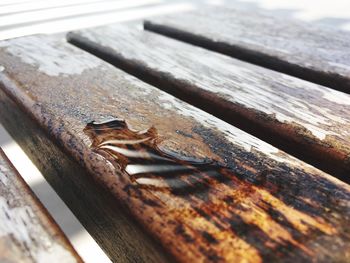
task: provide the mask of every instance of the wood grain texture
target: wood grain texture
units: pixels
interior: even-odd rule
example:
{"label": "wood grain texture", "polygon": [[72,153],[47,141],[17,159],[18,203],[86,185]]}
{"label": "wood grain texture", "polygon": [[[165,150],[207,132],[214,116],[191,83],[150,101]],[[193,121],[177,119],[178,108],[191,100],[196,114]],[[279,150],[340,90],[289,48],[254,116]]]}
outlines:
{"label": "wood grain texture", "polygon": [[282,72],[345,92],[350,93],[350,33],[339,31],[333,28],[322,27],[308,23],[273,16],[266,12],[254,12],[232,7],[213,7],[207,8],[203,7],[197,11],[151,19],[145,23],[145,28],[163,34],[214,50],[237,58]]}
{"label": "wood grain texture", "polygon": [[68,35],[69,41],[84,49],[89,51],[132,74],[191,103],[284,150],[338,177],[345,181],[350,183],[350,95],[247,63],[146,31],[139,30],[133,27],[115,25],[73,32]]}
{"label": "wood grain texture", "polygon": [[0,261],[9,263],[22,262],[59,262],[63,263],[82,262],[81,258],[77,254],[67,239],[40,202],[26,184],[7,158],[0,148],[0,251]]}
{"label": "wood grain texture", "polygon": [[[3,68],[0,78],[0,87],[30,114],[34,120],[98,181],[115,196],[142,225],[149,234],[158,240],[177,261],[258,262],[282,261],[286,262],[299,261],[340,262],[350,260],[349,250],[350,186],[282,152],[268,144],[236,128],[141,81],[58,39],[43,36],[11,40],[1,43],[0,58]],[[165,152],[178,154],[184,157],[207,158],[226,167],[226,172],[211,178],[209,173],[202,173],[185,178],[167,177],[160,174],[154,178],[165,188],[136,183],[130,175],[113,164],[115,160],[94,151],[89,138],[83,131],[88,122],[104,120],[111,117],[124,118],[133,130],[140,131],[152,127],[157,131],[158,148]],[[173,180],[181,181],[184,191],[172,188]],[[68,73],[68,68],[74,68],[75,58],[81,69]],[[41,48],[31,48],[39,43]]]}
{"label": "wood grain texture", "polygon": [[0,122],[17,142],[44,176],[49,183],[90,234],[113,262],[121,263],[136,262],[173,262],[171,258],[163,252],[159,245],[146,234],[135,220],[129,216],[111,193],[102,187],[74,160],[61,149],[48,135],[30,116],[23,108],[18,105],[12,100],[0,89]]}

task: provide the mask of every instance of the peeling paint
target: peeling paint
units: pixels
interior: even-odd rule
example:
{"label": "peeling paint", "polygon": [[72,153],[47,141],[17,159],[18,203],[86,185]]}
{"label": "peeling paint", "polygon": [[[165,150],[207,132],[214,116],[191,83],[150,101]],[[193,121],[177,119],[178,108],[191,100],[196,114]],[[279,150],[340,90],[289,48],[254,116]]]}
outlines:
{"label": "peeling paint", "polygon": [[81,74],[84,70],[96,68],[101,64],[100,60],[92,56],[88,56],[82,51],[72,46],[65,46],[65,48],[76,50],[76,56],[69,56],[61,47],[65,40],[61,38],[59,42],[57,37],[52,37],[42,35],[44,36],[34,36],[26,37],[3,41],[0,42],[0,47],[5,48],[10,54],[19,58],[24,62],[32,66],[37,67],[39,71],[51,76],[68,75]]}
{"label": "peeling paint", "polygon": [[[332,89],[327,89],[327,92],[323,94],[323,98],[336,103],[339,104],[346,105],[350,105],[350,100],[349,96],[348,96],[337,91],[331,90]],[[350,67],[349,68],[350,70]]]}
{"label": "peeling paint", "polygon": [[184,103],[172,96],[167,94],[163,94],[159,97],[160,103],[159,105],[164,108],[170,110],[176,110],[180,114],[184,116],[190,117],[197,121],[199,121],[203,126],[217,130],[223,133],[227,139],[235,145],[237,145],[241,147],[247,151],[251,151],[253,148],[264,153],[264,154],[271,155],[278,153],[279,151],[278,149],[237,128],[215,117],[188,104]]}
{"label": "peeling paint", "polygon": [[[349,187],[330,176],[310,167],[269,145],[213,116],[144,83],[125,77],[126,73],[105,64],[97,69],[67,78],[47,76],[43,74],[35,74],[36,79],[21,73],[23,69],[33,69],[16,58],[0,52],[0,57],[6,57],[6,65],[14,65],[8,69],[12,75],[17,74],[16,83],[5,88],[14,90],[13,95],[20,102],[30,96],[36,104],[40,104],[40,110],[28,104],[22,104],[25,108],[54,140],[64,147],[65,152],[89,170],[89,174],[103,184],[121,204],[126,206],[135,220],[178,261],[236,261],[269,262],[281,259],[305,261],[327,259],[335,254],[341,259],[348,260],[349,236],[346,231],[349,214]],[[142,185],[136,184],[117,167],[114,171],[111,160],[108,156],[97,158],[83,132],[86,123],[95,119],[102,120],[103,115],[107,118],[114,116],[130,121],[131,127],[148,128],[154,124],[162,149],[190,157],[202,156],[202,150],[208,158],[225,162],[231,167],[230,172],[222,170],[219,178],[209,171],[188,177],[172,175],[163,177],[168,189],[156,189],[163,184],[141,178]],[[183,192],[172,191],[171,184],[179,178],[186,188]],[[164,143],[163,139],[174,137],[173,143]],[[298,103],[300,110],[306,105]],[[285,164],[295,160],[293,165]]]}
{"label": "peeling paint", "polygon": [[308,82],[294,77],[242,62],[220,54],[215,53],[149,32],[136,30],[127,26],[106,26],[95,30],[83,30],[78,33],[87,40],[97,43],[103,47],[114,49],[116,53],[135,63],[143,63],[149,68],[155,71],[170,75],[171,77],[210,92],[221,98],[254,111],[272,115],[281,123],[290,124],[297,124],[309,130],[314,137],[321,141],[332,134],[343,138],[350,135],[344,127],[338,124],[350,124],[350,116],[339,113],[343,108],[350,105],[350,95]]}
{"label": "peeling paint", "polygon": [[[35,262],[43,263],[48,261],[50,258],[56,261],[59,259],[66,263],[76,262],[69,252],[56,242],[51,242],[49,238],[42,234],[44,230],[40,228],[33,211],[29,206],[11,207],[8,205],[8,201],[4,197],[0,197],[0,239],[11,235],[16,240],[16,244],[28,252]],[[31,227],[30,223],[35,225],[35,227]]]}
{"label": "peeling paint", "polygon": [[8,180],[5,174],[9,171],[8,170],[7,167],[0,164],[0,182],[6,186],[7,186]]}

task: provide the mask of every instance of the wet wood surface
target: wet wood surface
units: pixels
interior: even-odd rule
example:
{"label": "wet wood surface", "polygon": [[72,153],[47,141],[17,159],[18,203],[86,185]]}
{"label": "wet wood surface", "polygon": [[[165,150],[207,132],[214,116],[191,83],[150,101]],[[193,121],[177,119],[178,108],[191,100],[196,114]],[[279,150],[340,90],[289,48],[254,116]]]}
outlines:
{"label": "wet wood surface", "polygon": [[[349,249],[350,187],[342,182],[213,116],[177,99],[170,95],[133,77],[55,37],[39,36],[4,41],[0,45],[0,59],[2,66],[0,77],[0,87],[8,95],[54,140],[72,157],[88,170],[93,178],[100,183],[122,203],[150,236],[154,237],[175,260],[182,262],[216,261],[221,262],[244,261],[248,262],[295,261],[343,262],[350,260]],[[142,173],[137,169],[143,167]]]}
{"label": "wet wood surface", "polygon": [[[127,262],[173,262],[169,257],[152,238],[143,231],[141,226],[131,217],[130,217],[112,194],[95,181],[81,165],[68,154],[58,145],[56,141],[49,137],[47,132],[40,127],[37,122],[34,122],[30,115],[22,109],[0,89],[0,122],[16,141],[40,171],[51,186],[74,214],[84,227],[104,251],[111,261],[120,263]],[[74,229],[75,234],[79,234],[79,230]]]}
{"label": "wet wood surface", "polygon": [[334,28],[321,27],[310,23],[305,23],[282,17],[273,16],[269,13],[261,11],[251,11],[230,7],[212,7],[208,8],[204,7],[193,12],[165,16],[161,18],[152,18],[144,24],[147,29],[198,45],[244,60],[330,87],[350,93],[350,33],[339,31]]}
{"label": "wet wood surface", "polygon": [[0,216],[1,220],[0,229],[0,261],[9,263],[26,262],[42,262],[47,261],[64,263],[83,262],[62,232],[43,206],[26,184],[7,158],[0,148]]}
{"label": "wet wood surface", "polygon": [[191,103],[278,147],[350,183],[350,95],[340,92],[264,68],[247,63],[150,32],[137,29],[133,27],[116,25],[78,31],[69,34],[69,41],[82,48],[93,53],[134,75]]}

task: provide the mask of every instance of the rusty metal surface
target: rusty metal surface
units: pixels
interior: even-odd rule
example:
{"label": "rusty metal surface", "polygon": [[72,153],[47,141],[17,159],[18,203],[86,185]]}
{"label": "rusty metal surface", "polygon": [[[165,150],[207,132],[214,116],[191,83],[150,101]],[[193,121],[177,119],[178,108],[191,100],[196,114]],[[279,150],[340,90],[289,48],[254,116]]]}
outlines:
{"label": "rusty metal surface", "polygon": [[35,196],[9,161],[0,148],[0,217],[1,221],[0,228],[0,262],[40,262],[45,259],[54,262],[82,262],[81,258],[77,254],[67,239],[37,198]]}
{"label": "rusty metal surface", "polygon": [[74,32],[68,35],[69,41],[121,68],[134,75],[207,111],[299,158],[345,181],[350,183],[350,95],[293,77],[247,63],[153,33],[130,26],[111,25],[108,26]]}
{"label": "rusty metal surface", "polygon": [[[252,136],[129,75],[66,43],[61,39],[39,36],[7,41],[0,44],[0,60],[3,66],[0,76],[0,87],[40,124],[46,132],[83,166],[89,170],[92,176],[117,198],[143,226],[146,231],[160,242],[166,251],[182,262],[216,261],[221,262],[244,261],[248,262],[295,261],[343,262],[350,259],[349,250],[350,186],[296,159]],[[140,144],[135,148],[118,147],[103,153],[97,149],[86,129],[88,123],[108,120],[116,117],[125,120],[129,135],[139,134],[138,140],[146,139],[140,136],[155,128],[156,148],[154,154],[177,155],[185,166],[189,166],[188,160],[210,161],[221,168],[215,170],[215,176],[211,176],[210,170],[202,170],[197,173],[173,174],[147,172],[139,182],[118,160],[127,157],[139,162],[143,158],[130,157],[134,149],[143,156],[153,144]],[[123,132],[110,135],[112,140],[108,145],[114,147],[123,139]],[[140,145],[147,150],[137,149]]]}

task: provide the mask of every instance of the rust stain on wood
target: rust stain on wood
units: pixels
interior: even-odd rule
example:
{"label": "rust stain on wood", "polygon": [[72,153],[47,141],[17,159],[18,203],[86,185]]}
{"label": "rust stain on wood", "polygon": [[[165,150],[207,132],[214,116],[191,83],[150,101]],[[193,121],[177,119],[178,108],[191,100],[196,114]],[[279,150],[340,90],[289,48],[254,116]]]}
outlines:
{"label": "rust stain on wood", "polygon": [[[337,235],[337,230],[322,218],[317,216],[313,217],[289,207],[266,190],[253,184],[240,181],[236,173],[229,168],[214,163],[209,160],[195,160],[191,158],[185,158],[176,153],[166,153],[160,150],[156,144],[157,133],[154,127],[143,131],[133,131],[129,128],[124,120],[115,119],[97,123],[91,123],[86,126],[85,131],[91,139],[93,149],[107,159],[119,170],[129,175],[133,183],[131,187],[138,188],[144,188],[152,191],[161,192],[161,196],[173,194],[176,207],[171,208],[180,208],[180,213],[176,212],[178,219],[184,224],[189,225],[191,229],[200,229],[200,236],[189,234],[185,235],[188,242],[190,238],[199,243],[206,243],[212,250],[217,246],[227,250],[232,248],[223,244],[229,240],[247,247],[246,253],[259,254],[255,249],[239,238],[231,236],[235,230],[232,226],[231,215],[235,216],[249,226],[254,226],[260,229],[262,233],[269,236],[269,247],[278,249],[278,244],[282,242],[289,243],[291,247],[298,249],[310,257],[315,256],[313,251],[306,246],[280,225],[278,221],[270,223],[280,216],[278,214],[284,215],[286,221],[299,233],[306,236],[311,233],[311,227],[326,235]],[[190,222],[196,214],[204,214],[206,212],[215,222],[214,226],[200,218]],[[214,200],[210,205],[204,205],[201,201],[205,202],[210,200]],[[191,200],[190,208],[182,199]],[[243,257],[233,252],[228,252],[234,257]],[[214,199],[211,195],[216,195]]]}
{"label": "rust stain on wood", "polygon": [[[350,189],[348,185],[282,152],[266,143],[133,77],[101,61],[98,67],[87,69],[78,74],[51,76],[41,71],[39,66],[26,61],[0,47],[0,60],[5,69],[0,75],[0,87],[39,123],[48,134],[82,165],[90,171],[91,175],[118,199],[143,226],[146,231],[162,244],[165,250],[181,262],[195,261],[239,262],[302,261],[306,262],[315,259],[321,262],[340,262],[349,260],[350,238],[348,227],[350,216]],[[95,149],[102,142],[94,143],[93,137],[87,133],[86,125],[93,121],[102,122],[111,118],[125,119],[129,126],[122,122],[123,127],[140,135],[137,139],[143,140],[142,134],[153,136],[156,129],[157,146],[162,153],[176,153],[185,165],[189,165],[186,160],[208,160],[220,166],[218,176],[211,176],[209,171],[174,177],[190,190],[182,192],[174,190],[167,181],[169,177],[153,175],[146,176],[156,178],[166,188],[144,187],[139,183],[117,162],[126,156],[118,149],[118,154]],[[72,57],[86,56],[93,63],[98,59],[60,41],[52,42],[52,46]],[[113,146],[126,134],[113,131],[107,139],[115,142],[106,145]],[[47,37],[36,37],[43,41]],[[122,149],[132,150],[123,145]],[[10,45],[18,40],[10,40]]]}

